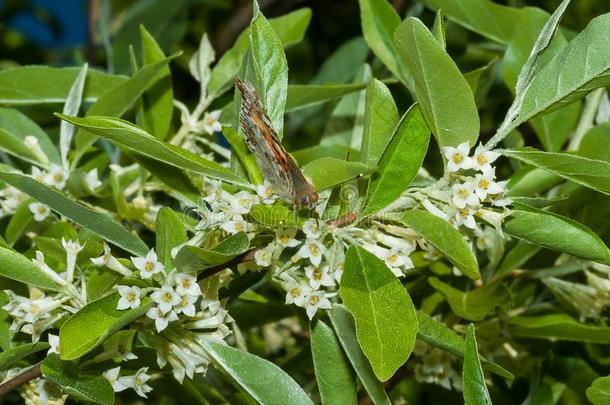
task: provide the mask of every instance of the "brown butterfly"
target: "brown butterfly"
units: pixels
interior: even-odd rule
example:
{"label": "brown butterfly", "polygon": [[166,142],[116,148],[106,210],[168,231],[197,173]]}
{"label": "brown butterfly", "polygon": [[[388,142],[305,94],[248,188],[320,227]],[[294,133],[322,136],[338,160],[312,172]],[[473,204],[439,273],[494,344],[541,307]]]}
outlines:
{"label": "brown butterfly", "polygon": [[241,94],[241,102],[240,119],[246,143],[251,152],[255,154],[256,160],[265,177],[273,186],[276,192],[281,196],[289,199],[298,207],[312,207],[317,201],[319,197],[313,186],[305,177],[292,158],[281,143],[272,125],[252,84],[237,77],[235,83]]}

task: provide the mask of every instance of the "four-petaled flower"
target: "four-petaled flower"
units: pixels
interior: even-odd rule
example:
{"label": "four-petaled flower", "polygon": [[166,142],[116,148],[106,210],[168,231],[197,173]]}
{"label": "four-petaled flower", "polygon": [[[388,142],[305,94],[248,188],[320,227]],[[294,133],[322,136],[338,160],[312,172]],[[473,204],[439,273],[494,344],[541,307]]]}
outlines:
{"label": "four-petaled flower", "polygon": [[314,266],[318,266],[322,260],[322,256],[326,250],[325,246],[317,240],[313,239],[307,239],[301,248],[299,249],[298,254],[301,258],[308,258]]}
{"label": "four-petaled flower", "polygon": [[131,260],[134,265],[140,272],[141,278],[146,279],[151,277],[155,274],[162,272],[164,269],[164,265],[157,260],[157,255],[154,249],[151,249],[145,257],[132,257]]}
{"label": "four-petaled flower", "polygon": [[455,147],[448,146],[443,148],[443,152],[448,162],[447,168],[450,173],[459,171],[469,169],[473,167],[472,159],[468,156],[470,148],[468,142],[464,142]]}
{"label": "four-petaled flower", "polygon": [[47,205],[42,204],[38,202],[33,202],[28,205],[28,207],[29,211],[33,214],[34,220],[37,222],[41,222],[45,220],[50,214],[51,210],[50,209]]}
{"label": "four-petaled flower", "polygon": [[120,298],[117,305],[117,309],[122,310],[130,308],[134,309],[140,306],[141,300],[141,289],[135,286],[130,286],[118,285],[117,289],[120,295]]}
{"label": "four-petaled flower", "polygon": [[197,278],[192,275],[184,273],[177,273],[174,277],[176,284],[176,291],[179,295],[184,296],[184,295],[197,296],[201,295],[201,291],[200,287],[197,283]]}

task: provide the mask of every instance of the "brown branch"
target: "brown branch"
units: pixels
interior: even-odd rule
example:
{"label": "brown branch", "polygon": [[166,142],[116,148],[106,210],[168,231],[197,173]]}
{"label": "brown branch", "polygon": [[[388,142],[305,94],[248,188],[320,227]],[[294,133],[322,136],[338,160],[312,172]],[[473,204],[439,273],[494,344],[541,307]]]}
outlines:
{"label": "brown branch", "polygon": [[350,211],[343,215],[333,219],[326,222],[328,225],[338,227],[342,227],[348,225],[352,223],[358,219],[358,215],[355,211]]}
{"label": "brown branch", "polygon": [[42,375],[40,367],[40,362],[29,369],[22,373],[16,376],[2,384],[0,384],[0,397],[4,396],[15,389]]}

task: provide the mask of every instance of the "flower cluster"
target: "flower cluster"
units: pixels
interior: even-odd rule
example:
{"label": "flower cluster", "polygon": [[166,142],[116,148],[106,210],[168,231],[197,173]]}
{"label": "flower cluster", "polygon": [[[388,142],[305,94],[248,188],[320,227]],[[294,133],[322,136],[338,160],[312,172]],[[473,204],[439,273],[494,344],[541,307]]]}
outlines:
{"label": "flower cluster", "polygon": [[456,369],[454,365],[454,358],[445,351],[432,347],[417,339],[413,353],[417,362],[415,366],[414,373],[415,378],[418,382],[439,385],[449,390],[454,389],[462,391],[462,382],[460,374]]}
{"label": "flower cluster", "polygon": [[147,373],[148,367],[140,368],[135,374],[126,376],[119,376],[121,366],[104,371],[103,375],[112,385],[114,392],[120,392],[128,389],[132,389],[140,396],[146,398],[147,394],[153,389],[147,384],[151,377]]}

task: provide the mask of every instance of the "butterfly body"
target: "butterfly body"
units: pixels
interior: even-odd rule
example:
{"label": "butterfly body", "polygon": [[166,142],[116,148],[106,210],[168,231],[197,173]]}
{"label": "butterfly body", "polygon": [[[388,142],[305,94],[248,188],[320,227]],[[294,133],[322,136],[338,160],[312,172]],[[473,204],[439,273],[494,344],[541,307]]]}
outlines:
{"label": "butterfly body", "polygon": [[307,180],[292,158],[283,146],[272,125],[252,84],[236,77],[235,84],[241,95],[240,123],[245,135],[246,144],[251,152],[255,155],[257,163],[266,179],[273,185],[277,193],[283,197],[290,199],[296,207],[311,207],[318,201],[318,195],[311,183]]}

